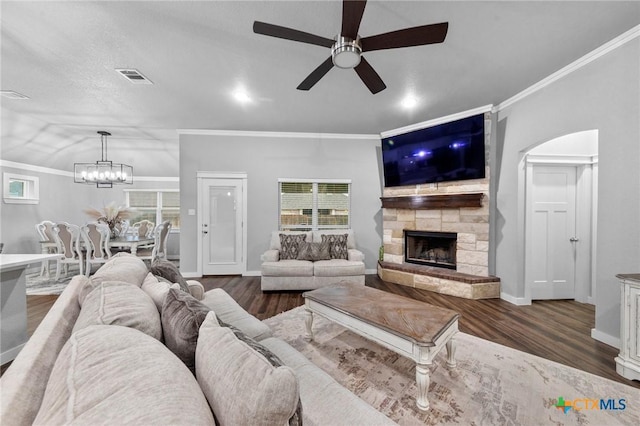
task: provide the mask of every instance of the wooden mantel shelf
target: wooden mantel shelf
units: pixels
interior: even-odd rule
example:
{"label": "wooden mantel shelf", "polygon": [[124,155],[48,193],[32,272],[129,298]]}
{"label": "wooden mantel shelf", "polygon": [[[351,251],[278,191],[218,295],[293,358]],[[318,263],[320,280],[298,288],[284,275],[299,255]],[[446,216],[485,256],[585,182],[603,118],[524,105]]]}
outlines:
{"label": "wooden mantel shelf", "polygon": [[482,207],[483,193],[465,193],[461,194],[441,194],[435,195],[413,196],[385,197],[381,197],[382,205],[383,208],[409,209],[414,210],[439,209],[469,207]]}

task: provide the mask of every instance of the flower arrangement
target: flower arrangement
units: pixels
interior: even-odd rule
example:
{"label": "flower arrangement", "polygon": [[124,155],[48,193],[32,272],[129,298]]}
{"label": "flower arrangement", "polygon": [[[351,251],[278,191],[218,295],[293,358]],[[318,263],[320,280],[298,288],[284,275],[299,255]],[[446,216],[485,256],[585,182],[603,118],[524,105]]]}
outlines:
{"label": "flower arrangement", "polygon": [[115,202],[111,202],[100,210],[93,208],[89,208],[84,210],[85,213],[97,221],[106,223],[113,233],[115,226],[122,223],[133,216],[135,212],[133,209],[120,206],[116,206]]}

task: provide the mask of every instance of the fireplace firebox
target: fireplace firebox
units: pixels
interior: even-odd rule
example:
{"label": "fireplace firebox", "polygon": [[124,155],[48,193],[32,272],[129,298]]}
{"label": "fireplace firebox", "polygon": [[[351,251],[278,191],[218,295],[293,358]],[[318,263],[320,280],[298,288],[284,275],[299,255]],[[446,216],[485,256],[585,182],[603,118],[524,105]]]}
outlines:
{"label": "fireplace firebox", "polygon": [[405,261],[411,263],[452,269],[456,270],[456,257],[457,233],[422,231],[404,230]]}

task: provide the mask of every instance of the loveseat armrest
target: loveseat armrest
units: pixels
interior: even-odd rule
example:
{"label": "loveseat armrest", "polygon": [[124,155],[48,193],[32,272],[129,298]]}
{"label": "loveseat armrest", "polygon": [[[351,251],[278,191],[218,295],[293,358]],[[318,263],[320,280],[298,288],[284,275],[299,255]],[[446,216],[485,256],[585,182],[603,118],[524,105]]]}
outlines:
{"label": "loveseat armrest", "polygon": [[275,262],[279,261],[279,250],[274,249],[270,249],[265,252],[261,255],[261,260],[264,262]]}
{"label": "loveseat armrest", "polygon": [[360,251],[356,249],[348,249],[348,260],[353,261],[364,261],[364,254]]}
{"label": "loveseat armrest", "polygon": [[201,301],[204,297],[204,289],[203,285],[199,282],[194,280],[186,280],[189,290],[190,294],[196,299]]}

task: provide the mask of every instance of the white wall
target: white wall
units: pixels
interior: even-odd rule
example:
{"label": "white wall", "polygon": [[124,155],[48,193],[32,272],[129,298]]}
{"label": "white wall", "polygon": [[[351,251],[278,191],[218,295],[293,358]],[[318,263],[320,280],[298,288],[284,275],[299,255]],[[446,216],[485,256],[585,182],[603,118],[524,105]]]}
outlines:
{"label": "white wall", "polygon": [[640,40],[636,38],[544,88],[499,111],[498,115],[496,153],[496,273],[502,280],[503,291],[516,299],[524,296],[523,256],[523,224],[519,222],[519,210],[524,207],[518,180],[518,166],[523,153],[541,143],[566,134],[595,129],[599,132],[599,173],[596,281],[595,287],[596,321],[595,335],[614,341],[619,337],[620,305],[620,288],[615,274],[640,271],[640,148]]}
{"label": "white wall", "polygon": [[302,137],[298,135],[264,137],[257,134],[238,133],[238,136],[203,134],[199,135],[185,134],[180,135],[180,182],[182,229],[180,242],[181,248],[181,271],[188,274],[197,272],[197,241],[196,216],[187,216],[188,209],[197,209],[196,171],[221,172],[246,172],[248,176],[248,255],[247,270],[253,273],[260,270],[260,256],[268,247],[271,232],[278,229],[278,178],[331,178],[352,180],[351,222],[356,236],[358,248],[364,252],[366,269],[375,269],[382,238],[381,195],[381,183],[379,171],[379,160],[380,140],[376,135],[365,139],[348,137]]}

